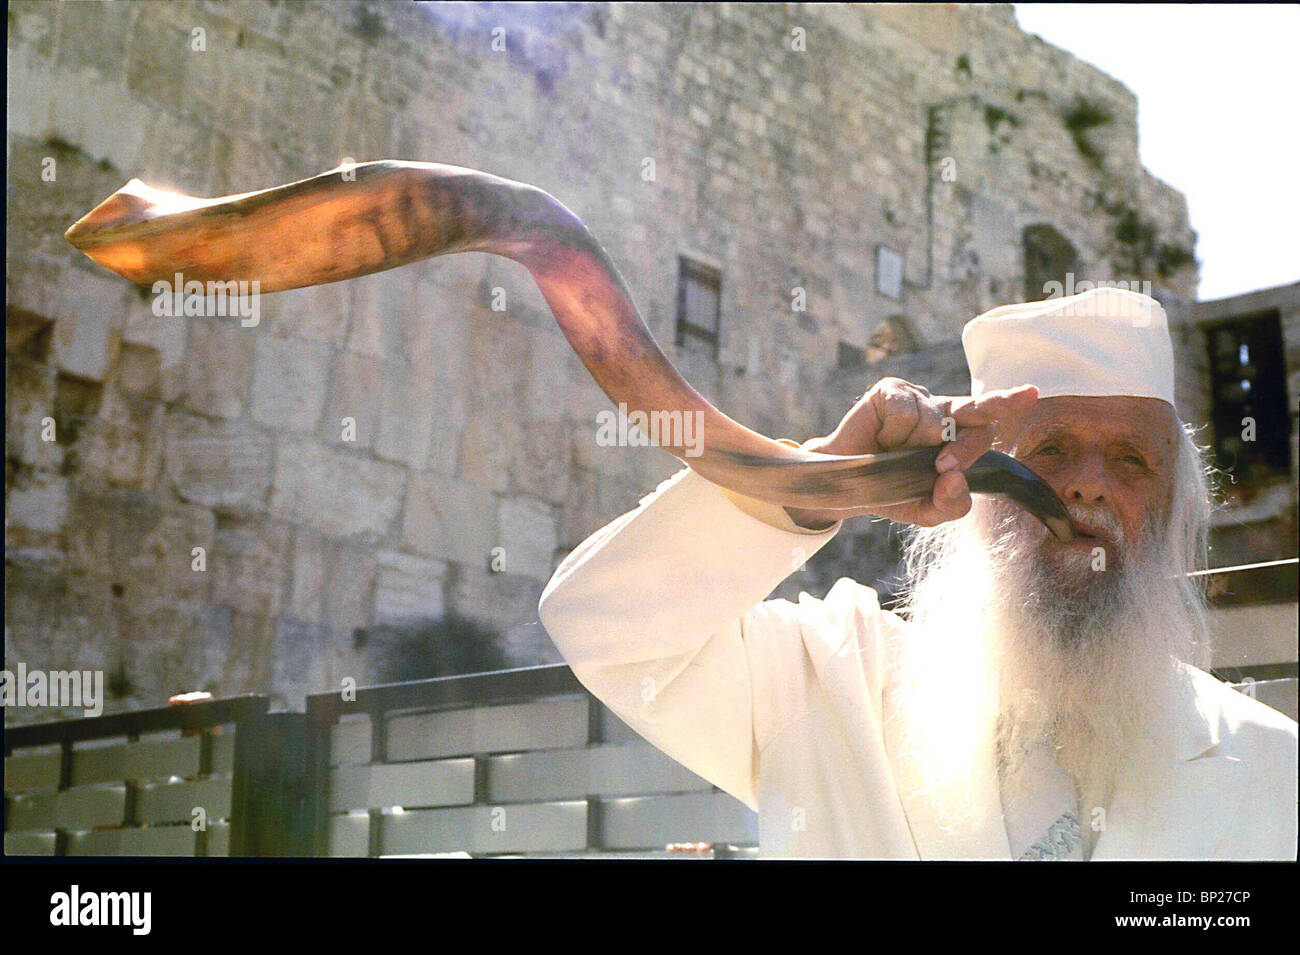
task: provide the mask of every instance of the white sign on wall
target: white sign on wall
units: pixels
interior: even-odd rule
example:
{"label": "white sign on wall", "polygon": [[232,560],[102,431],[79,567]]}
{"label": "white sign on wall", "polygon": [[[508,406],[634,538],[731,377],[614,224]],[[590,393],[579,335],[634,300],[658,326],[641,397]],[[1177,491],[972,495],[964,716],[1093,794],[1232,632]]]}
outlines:
{"label": "white sign on wall", "polygon": [[876,258],[876,292],[895,300],[902,300],[904,266],[904,259],[902,254],[885,246],[878,246]]}

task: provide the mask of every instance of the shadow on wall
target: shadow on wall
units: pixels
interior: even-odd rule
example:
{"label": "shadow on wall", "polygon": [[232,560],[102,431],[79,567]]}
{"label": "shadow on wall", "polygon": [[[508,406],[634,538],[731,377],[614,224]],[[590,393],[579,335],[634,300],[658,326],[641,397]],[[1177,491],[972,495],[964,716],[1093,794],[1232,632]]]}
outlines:
{"label": "shadow on wall", "polygon": [[520,665],[502,645],[502,636],[496,628],[480,620],[450,612],[442,617],[383,624],[354,630],[354,646],[367,658],[374,681],[385,684],[509,669]]}

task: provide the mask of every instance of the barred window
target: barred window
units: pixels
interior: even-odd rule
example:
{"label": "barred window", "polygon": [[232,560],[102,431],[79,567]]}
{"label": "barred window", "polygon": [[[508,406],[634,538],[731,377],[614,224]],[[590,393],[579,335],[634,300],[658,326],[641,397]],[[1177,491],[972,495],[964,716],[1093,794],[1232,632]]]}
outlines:
{"label": "barred window", "polygon": [[1232,473],[1237,481],[1252,484],[1276,476],[1287,477],[1290,464],[1289,434],[1290,430],[1286,392],[1280,319],[1277,310],[1211,324],[1205,327],[1212,389],[1214,445],[1217,466]]}
{"label": "barred window", "polygon": [[720,334],[720,273],[710,267],[682,258],[680,262],[676,335],[676,346],[708,353],[713,359],[717,360]]}

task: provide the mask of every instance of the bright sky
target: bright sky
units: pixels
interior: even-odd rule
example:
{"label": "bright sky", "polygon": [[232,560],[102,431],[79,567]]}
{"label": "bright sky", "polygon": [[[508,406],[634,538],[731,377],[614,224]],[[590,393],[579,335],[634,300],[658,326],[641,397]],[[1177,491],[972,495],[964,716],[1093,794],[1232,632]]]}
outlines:
{"label": "bright sky", "polygon": [[1014,8],[1021,28],[1099,68],[1125,84],[1137,96],[1140,158],[1148,170],[1187,196],[1191,224],[1198,234],[1196,253],[1202,265],[1199,299],[1209,300],[1300,280],[1300,103],[1300,7],[1289,5],[1014,4]]}

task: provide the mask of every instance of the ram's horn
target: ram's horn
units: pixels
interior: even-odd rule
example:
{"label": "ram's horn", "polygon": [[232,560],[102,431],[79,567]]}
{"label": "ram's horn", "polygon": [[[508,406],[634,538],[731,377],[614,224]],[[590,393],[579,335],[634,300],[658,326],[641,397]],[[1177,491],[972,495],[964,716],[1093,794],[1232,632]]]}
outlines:
{"label": "ram's horn", "polygon": [[[467,168],[438,164],[386,161],[345,166],[302,181],[262,191],[210,199],[167,193],[133,180],[68,229],[65,238],[97,263],[141,285],[183,276],[184,281],[256,282],[258,291],[270,292],[339,281],[457,252],[487,252],[513,259],[529,270],[571,346],[612,401],[675,427],[659,429],[659,444],[712,482],[764,501],[811,509],[844,509],[887,505],[930,496],[935,480],[935,447],[876,455],[840,456],[814,453],[771,440],[735,422],[713,406],[678,374],[647,329],[616,266],[584,224],[558,200],[538,188]],[[972,492],[1005,494],[1038,516],[1059,539],[1074,535],[1066,511],[1048,485],[1008,456],[989,451],[967,473]],[[684,427],[686,414],[702,423],[702,448]]]}

